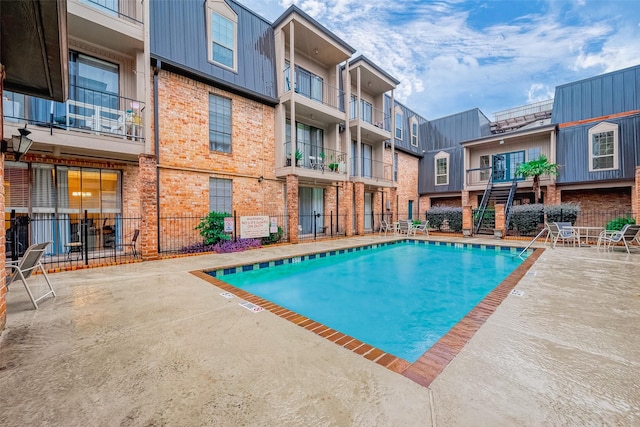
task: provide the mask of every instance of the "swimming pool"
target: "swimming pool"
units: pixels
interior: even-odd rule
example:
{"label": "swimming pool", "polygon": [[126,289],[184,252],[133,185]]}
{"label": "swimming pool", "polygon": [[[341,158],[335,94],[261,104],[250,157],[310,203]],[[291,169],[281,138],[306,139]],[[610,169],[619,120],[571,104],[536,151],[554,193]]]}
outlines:
{"label": "swimming pool", "polygon": [[313,255],[302,258],[294,258],[253,266],[245,266],[217,272],[212,275],[234,286],[261,297],[389,353],[413,363],[458,322],[522,262],[510,248],[478,247],[474,248],[469,245],[435,245],[422,242],[407,241],[393,244],[375,246],[364,250],[357,248],[334,253]]}

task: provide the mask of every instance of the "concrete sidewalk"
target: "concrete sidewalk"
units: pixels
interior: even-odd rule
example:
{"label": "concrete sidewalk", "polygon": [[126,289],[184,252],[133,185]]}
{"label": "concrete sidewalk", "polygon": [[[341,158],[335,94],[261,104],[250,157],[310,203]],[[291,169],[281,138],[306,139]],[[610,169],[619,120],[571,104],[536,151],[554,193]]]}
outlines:
{"label": "concrete sidewalk", "polygon": [[[221,298],[219,289],[188,273],[193,270],[276,258],[386,240],[376,235],[346,239],[272,247],[237,254],[207,255],[60,273],[50,276],[58,297],[41,302],[39,311],[33,310],[22,285],[13,283],[7,299],[7,327],[0,342],[0,425],[62,425],[66,426],[109,425],[315,426],[544,425],[639,425],[640,417],[640,254],[598,253],[595,248],[560,248],[547,250],[517,287],[525,295],[508,297],[428,389],[268,312],[252,313],[238,306],[238,300]],[[480,239],[458,239],[466,244]]]}

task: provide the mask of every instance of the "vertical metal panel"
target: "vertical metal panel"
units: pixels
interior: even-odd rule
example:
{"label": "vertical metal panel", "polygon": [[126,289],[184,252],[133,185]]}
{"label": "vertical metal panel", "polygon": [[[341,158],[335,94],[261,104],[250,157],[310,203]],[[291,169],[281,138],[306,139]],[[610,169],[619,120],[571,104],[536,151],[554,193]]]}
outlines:
{"label": "vertical metal panel", "polygon": [[208,53],[206,23],[206,6],[203,0],[188,0],[174,1],[150,0],[150,46],[151,54],[192,70],[227,82],[231,84],[268,97],[276,98],[275,57],[275,42],[271,24],[249,10],[231,0],[226,1],[238,16],[237,37],[237,73],[208,62]]}
{"label": "vertical metal panel", "polygon": [[618,155],[619,169],[611,171],[589,172],[589,144],[588,133],[590,129],[601,122],[560,129],[557,138],[557,163],[562,166],[557,179],[557,183],[568,183],[589,182],[609,180],[633,179],[635,175],[635,167],[640,164],[640,136],[638,130],[640,126],[640,115],[618,119],[610,119],[605,122],[619,124],[619,146]]}
{"label": "vertical metal panel", "polygon": [[620,113],[640,109],[640,65],[584,80],[563,85],[556,88],[552,119],[552,123],[560,124]]}

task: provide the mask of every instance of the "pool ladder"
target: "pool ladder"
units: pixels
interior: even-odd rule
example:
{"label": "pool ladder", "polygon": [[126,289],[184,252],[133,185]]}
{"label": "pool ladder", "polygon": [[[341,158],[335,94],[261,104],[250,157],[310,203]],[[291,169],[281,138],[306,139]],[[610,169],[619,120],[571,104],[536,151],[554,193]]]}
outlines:
{"label": "pool ladder", "polygon": [[547,233],[547,238],[551,230],[546,226],[532,239],[532,241],[527,244],[527,246],[516,256],[522,258],[522,256],[531,246],[535,241],[545,233]]}

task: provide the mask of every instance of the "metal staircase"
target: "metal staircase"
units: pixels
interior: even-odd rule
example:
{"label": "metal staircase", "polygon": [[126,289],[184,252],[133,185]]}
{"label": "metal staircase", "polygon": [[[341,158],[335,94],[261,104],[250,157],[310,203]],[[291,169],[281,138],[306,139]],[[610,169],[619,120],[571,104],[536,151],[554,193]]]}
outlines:
{"label": "metal staircase", "polygon": [[474,234],[493,234],[495,226],[495,216],[490,217],[487,213],[488,207],[498,204],[504,204],[505,208],[505,228],[508,230],[511,217],[511,208],[517,188],[517,180],[515,177],[510,187],[502,186],[498,187],[494,186],[493,179],[491,175],[475,217]]}

